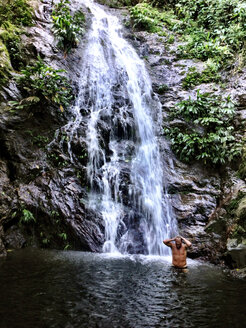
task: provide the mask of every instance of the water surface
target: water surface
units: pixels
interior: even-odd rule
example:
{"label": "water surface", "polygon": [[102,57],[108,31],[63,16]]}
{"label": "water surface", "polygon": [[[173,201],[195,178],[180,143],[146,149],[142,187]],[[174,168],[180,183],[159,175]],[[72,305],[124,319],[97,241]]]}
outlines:
{"label": "water surface", "polygon": [[220,268],[214,266],[193,261],[189,261],[189,270],[186,274],[178,272],[171,268],[170,259],[166,258],[145,256],[125,256],[76,252],[62,252],[42,250],[27,249],[10,253],[6,261],[0,261],[0,328],[14,328],[23,327],[27,328],[60,327],[69,328],[73,327],[88,328],[101,327],[105,328],[116,327],[221,327],[246,327],[246,313],[245,309],[246,293],[246,285],[244,281],[235,279],[222,272]]}

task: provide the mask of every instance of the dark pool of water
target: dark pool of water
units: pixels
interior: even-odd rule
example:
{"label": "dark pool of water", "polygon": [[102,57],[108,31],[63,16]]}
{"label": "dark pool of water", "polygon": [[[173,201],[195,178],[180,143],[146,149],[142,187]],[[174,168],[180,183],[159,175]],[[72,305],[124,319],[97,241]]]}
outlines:
{"label": "dark pool of water", "polygon": [[246,327],[246,285],[245,281],[234,279],[213,266],[191,261],[187,273],[178,272],[172,269],[167,259],[140,256],[122,257],[76,252],[61,252],[28,249],[11,253],[6,261],[0,261],[0,328],[22,328],[56,327],[69,328],[73,327],[86,328],[101,327],[105,328],[126,327],[212,327],[216,328],[237,327]]}

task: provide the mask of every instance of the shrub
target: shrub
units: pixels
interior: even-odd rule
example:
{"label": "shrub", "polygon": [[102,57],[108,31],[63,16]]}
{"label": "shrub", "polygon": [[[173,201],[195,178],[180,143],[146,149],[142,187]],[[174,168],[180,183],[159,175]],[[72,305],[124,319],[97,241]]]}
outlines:
{"label": "shrub", "polygon": [[130,14],[131,18],[133,21],[133,26],[136,27],[146,30],[150,32],[156,32],[160,31],[161,28],[159,20],[159,11],[155,9],[152,8],[150,4],[145,3],[141,3],[137,5],[130,9]]}
{"label": "shrub", "polygon": [[58,40],[58,47],[62,49],[67,54],[70,50],[78,45],[78,36],[83,34],[84,30],[83,28],[85,20],[85,16],[81,10],[76,11],[72,17],[71,12],[69,7],[70,1],[68,0],[61,0],[57,5],[56,3],[55,8],[52,13],[53,25],[53,30],[55,35]]}
{"label": "shrub", "polygon": [[231,161],[241,153],[242,146],[241,142],[237,140],[232,123],[235,113],[235,104],[231,101],[230,97],[223,99],[219,96],[207,94],[201,94],[198,90],[196,100],[189,99],[182,101],[171,109],[170,118],[172,119],[177,118],[185,121],[189,124],[186,128],[174,127],[164,129],[164,133],[170,138],[171,144],[174,151],[182,161],[187,162],[195,160],[201,160],[205,163],[209,162],[215,164],[223,164],[228,161]]}
{"label": "shrub", "polygon": [[35,103],[42,102],[49,102],[60,106],[61,111],[63,111],[63,106],[66,107],[70,104],[73,98],[73,94],[72,89],[67,78],[59,73],[66,72],[63,70],[58,70],[46,65],[39,56],[38,59],[32,66],[28,66],[21,71],[21,75],[17,78],[17,82],[22,90],[25,96],[30,99],[30,103],[35,102]]}

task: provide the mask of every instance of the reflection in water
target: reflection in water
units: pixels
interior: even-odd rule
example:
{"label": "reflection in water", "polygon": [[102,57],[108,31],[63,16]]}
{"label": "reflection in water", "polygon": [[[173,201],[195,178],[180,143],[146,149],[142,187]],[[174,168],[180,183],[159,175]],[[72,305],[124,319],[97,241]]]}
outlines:
{"label": "reflection in water", "polygon": [[104,328],[117,327],[229,327],[245,327],[246,321],[245,307],[246,287],[243,281],[233,279],[229,277],[216,267],[192,261],[188,262],[189,270],[185,273],[173,270],[169,259],[158,257],[134,256],[117,256],[76,252],[61,252],[34,250],[23,250],[11,254],[7,260],[0,263],[0,327],[13,328],[23,327],[27,328],[60,327],[69,328],[73,327],[88,328],[100,327]]}

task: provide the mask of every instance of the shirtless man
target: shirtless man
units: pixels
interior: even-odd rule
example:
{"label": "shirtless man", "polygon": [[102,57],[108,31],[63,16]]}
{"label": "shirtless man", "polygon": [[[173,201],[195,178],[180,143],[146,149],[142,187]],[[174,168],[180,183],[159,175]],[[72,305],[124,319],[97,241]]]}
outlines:
{"label": "shirtless man", "polygon": [[[176,236],[175,238],[169,239],[164,240],[163,242],[166,246],[171,247],[172,251],[172,263],[175,268],[178,268],[183,269],[187,267],[186,259],[187,255],[187,248],[191,246],[191,242],[186,239],[185,238],[180,236]],[[175,241],[175,243],[173,243],[171,242]]]}

